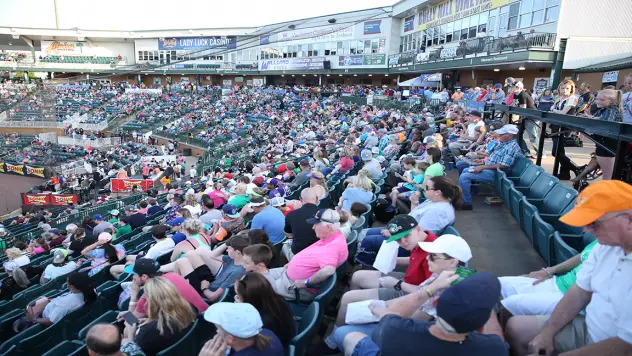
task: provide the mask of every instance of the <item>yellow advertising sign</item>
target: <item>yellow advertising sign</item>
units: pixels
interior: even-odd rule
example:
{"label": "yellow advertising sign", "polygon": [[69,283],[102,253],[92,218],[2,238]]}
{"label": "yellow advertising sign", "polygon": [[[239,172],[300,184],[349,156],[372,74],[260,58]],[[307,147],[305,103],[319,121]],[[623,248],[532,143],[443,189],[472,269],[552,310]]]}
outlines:
{"label": "yellow advertising sign", "polygon": [[4,166],[4,162],[0,162],[0,172],[4,173],[5,171]]}
{"label": "yellow advertising sign", "polygon": [[27,169],[27,175],[34,175],[40,177],[44,177],[44,168],[42,167],[32,167],[27,165],[26,167]]}
{"label": "yellow advertising sign", "polygon": [[509,0],[446,0],[425,8],[419,12],[419,23],[418,30],[422,30],[435,27],[461,19],[478,13],[486,11],[508,4]]}
{"label": "yellow advertising sign", "polygon": [[6,164],[6,168],[8,172],[11,172],[16,173],[22,175],[24,175],[23,169],[24,167],[24,165],[15,165],[7,163]]}

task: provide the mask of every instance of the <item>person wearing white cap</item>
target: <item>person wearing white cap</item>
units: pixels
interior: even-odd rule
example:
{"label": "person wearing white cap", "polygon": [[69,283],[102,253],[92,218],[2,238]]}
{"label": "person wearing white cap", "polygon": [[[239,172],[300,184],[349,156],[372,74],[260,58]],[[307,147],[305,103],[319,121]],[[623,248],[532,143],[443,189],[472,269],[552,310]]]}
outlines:
{"label": "person wearing white cap", "polygon": [[263,328],[263,322],[257,309],[249,303],[230,303],[222,302],[211,305],[204,313],[204,319],[217,327],[217,334],[203,346],[199,356],[211,356],[226,355],[229,349],[232,356],[242,355],[253,355],[280,356],[284,355],[283,347],[279,339],[272,331]]}
{"label": "person wearing white cap", "polygon": [[523,156],[522,151],[516,139],[518,132],[518,128],[514,125],[508,124],[497,130],[492,132],[498,136],[499,143],[494,149],[487,160],[484,165],[473,166],[462,172],[459,178],[459,186],[461,186],[463,194],[463,210],[472,210],[472,206],[471,187],[472,181],[485,182],[490,183],[495,181],[496,169],[507,170],[511,168],[519,157]]}
{"label": "person wearing white cap", "polygon": [[376,182],[380,180],[383,175],[382,168],[380,164],[373,156],[372,150],[365,149],[361,151],[361,158],[364,163],[362,169],[367,171],[369,173],[369,177],[372,181]]}
{"label": "person wearing white cap", "polygon": [[[472,257],[472,253],[470,247],[462,237],[450,234],[446,234],[439,237],[432,242],[427,242],[423,241],[418,243],[419,247],[428,253],[428,265],[432,275],[417,287],[414,293],[419,293],[432,296],[424,301],[418,309],[414,311],[411,317],[418,320],[429,320],[436,315],[436,302],[445,289],[435,289],[433,282],[445,271],[456,271],[457,267],[466,265]],[[342,350],[345,336],[352,332],[361,332],[365,334],[370,335],[377,324],[373,323],[372,324],[350,325],[335,327],[333,332],[326,342],[330,348],[335,345],[338,349]],[[399,309],[407,296],[404,296],[386,301],[386,310]]]}
{"label": "person wearing white cap", "polygon": [[40,279],[40,284],[44,284],[60,276],[65,275],[75,270],[78,266],[75,261],[66,262],[67,252],[62,249],[55,249],[53,256],[52,263],[47,266],[46,267]]}

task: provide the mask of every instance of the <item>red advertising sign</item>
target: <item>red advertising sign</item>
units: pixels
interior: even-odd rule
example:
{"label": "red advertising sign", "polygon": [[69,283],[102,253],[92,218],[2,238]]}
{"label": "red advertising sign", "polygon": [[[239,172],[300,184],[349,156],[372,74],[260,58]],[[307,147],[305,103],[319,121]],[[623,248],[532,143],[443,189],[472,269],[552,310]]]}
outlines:
{"label": "red advertising sign", "polygon": [[143,191],[147,191],[154,185],[154,181],[149,179],[145,180],[141,179],[126,179],[113,178],[111,181],[111,192],[130,192],[134,186],[138,186],[139,189]]}
{"label": "red advertising sign", "polygon": [[41,193],[39,194],[22,194],[23,198],[23,204],[29,206],[35,206],[50,205],[50,194],[46,193],[45,194]]}
{"label": "red advertising sign", "polygon": [[77,204],[78,202],[78,196],[74,194],[51,194],[51,205],[56,206],[66,206],[70,204],[70,203]]}

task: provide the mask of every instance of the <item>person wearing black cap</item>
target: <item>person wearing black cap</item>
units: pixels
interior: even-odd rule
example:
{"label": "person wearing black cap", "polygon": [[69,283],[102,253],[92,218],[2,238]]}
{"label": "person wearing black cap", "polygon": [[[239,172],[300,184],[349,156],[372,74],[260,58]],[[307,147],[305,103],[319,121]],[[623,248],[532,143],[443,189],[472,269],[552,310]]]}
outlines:
{"label": "person wearing black cap", "polygon": [[[370,305],[371,313],[381,320],[370,336],[359,332],[349,333],[344,340],[345,354],[362,356],[375,355],[454,355],[485,356],[508,355],[509,347],[503,339],[501,329],[493,309],[500,295],[500,283],[496,277],[486,272],[477,273],[452,286],[450,285],[459,278],[453,272],[447,270],[428,286],[403,298],[400,303],[394,304],[387,308]],[[410,319],[411,315],[436,292],[446,289],[439,298],[436,309],[437,314],[434,322]]]}
{"label": "person wearing black cap", "polygon": [[450,151],[454,157],[461,156],[461,149],[470,149],[474,143],[481,145],[484,141],[486,130],[484,121],[482,119],[482,115],[477,111],[470,111],[466,117],[468,124],[465,132],[459,137],[458,141],[449,143],[449,147]]}

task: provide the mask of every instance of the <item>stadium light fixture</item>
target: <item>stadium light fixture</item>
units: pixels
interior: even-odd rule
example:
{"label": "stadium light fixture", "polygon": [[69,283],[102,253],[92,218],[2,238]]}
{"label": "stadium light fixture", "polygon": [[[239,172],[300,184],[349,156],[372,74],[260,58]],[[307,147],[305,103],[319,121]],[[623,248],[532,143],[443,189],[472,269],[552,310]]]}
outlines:
{"label": "stadium light fixture", "polygon": [[319,75],[315,74],[314,73],[314,77],[317,77]]}
{"label": "stadium light fixture", "polygon": [[338,75],[341,77],[344,75],[340,74]]}
{"label": "stadium light fixture", "polygon": [[307,75],[304,74],[301,76],[305,77]]}
{"label": "stadium light fixture", "polygon": [[286,75],[283,74],[280,76],[284,77]]}
{"label": "stadium light fixture", "polygon": [[292,77],[295,77],[294,73],[293,75],[292,73]]}
{"label": "stadium light fixture", "polygon": [[387,77],[390,75],[386,74],[384,75]]}
{"label": "stadium light fixture", "polygon": [[355,74],[353,75],[357,77],[357,74]]}
{"label": "stadium light fixture", "polygon": [[523,66],[521,66],[520,65],[519,70],[523,71],[527,69]]}
{"label": "stadium light fixture", "polygon": [[370,77],[372,77],[372,74],[367,75]]}
{"label": "stadium light fixture", "polygon": [[330,75],[331,74],[327,74],[325,75],[329,77]]}
{"label": "stadium light fixture", "polygon": [[493,70],[494,72],[498,72],[501,70],[498,68],[494,68]]}

